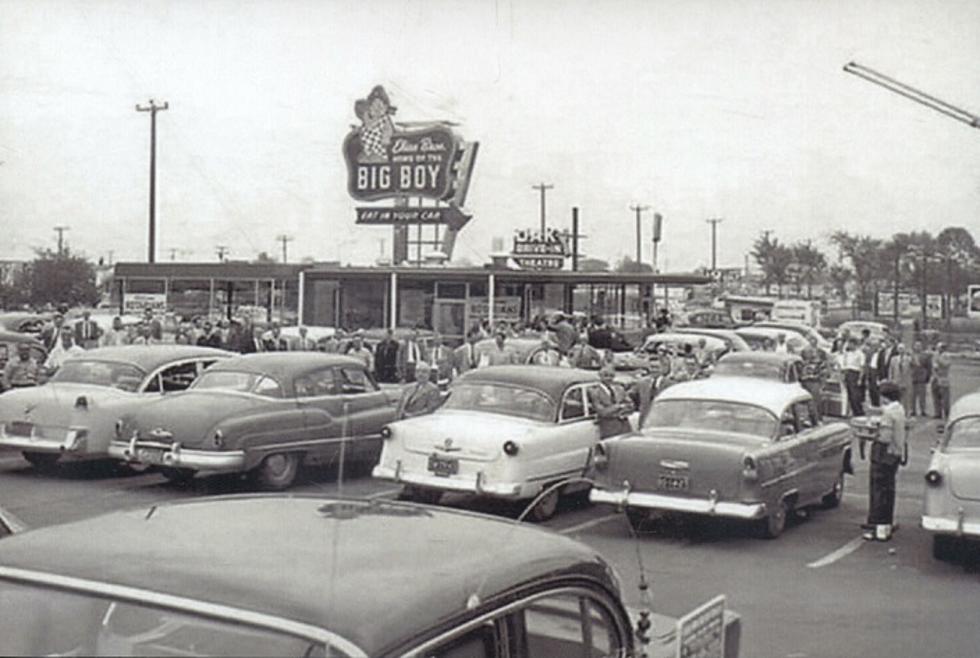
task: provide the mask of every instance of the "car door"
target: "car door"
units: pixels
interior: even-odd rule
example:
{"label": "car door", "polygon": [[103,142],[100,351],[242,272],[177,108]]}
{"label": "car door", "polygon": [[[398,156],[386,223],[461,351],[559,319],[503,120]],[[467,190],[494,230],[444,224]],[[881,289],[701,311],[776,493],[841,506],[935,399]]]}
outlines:
{"label": "car door", "polygon": [[814,497],[821,497],[832,488],[843,467],[843,454],[850,441],[848,432],[839,424],[835,427],[821,420],[814,402],[811,398],[794,403],[794,408],[801,421],[808,424],[806,433],[809,446],[808,457],[811,463],[809,487]]}
{"label": "car door", "polygon": [[789,403],[780,415],[779,432],[776,442],[776,469],[775,476],[771,482],[773,489],[768,494],[780,500],[786,493],[793,494],[800,500],[809,495],[804,486],[807,480],[809,436],[800,431],[793,405]]}
{"label": "car door", "polygon": [[599,440],[599,433],[594,413],[590,408],[586,384],[576,384],[567,388],[560,402],[555,451],[550,459],[552,463],[549,471],[572,475],[584,473],[588,463],[591,451]]}
{"label": "car door", "polygon": [[819,455],[822,441],[827,435],[825,429],[820,423],[811,399],[801,399],[794,402],[792,406],[798,429],[798,439],[801,443],[799,453],[802,461],[800,465],[799,486],[801,494],[801,499],[811,500],[827,492],[822,487],[826,477],[827,460]]}
{"label": "car door", "polygon": [[360,437],[379,437],[381,428],[393,421],[396,409],[388,401],[388,397],[380,388],[370,373],[363,366],[351,364],[334,367],[342,404],[347,411],[351,436]]}

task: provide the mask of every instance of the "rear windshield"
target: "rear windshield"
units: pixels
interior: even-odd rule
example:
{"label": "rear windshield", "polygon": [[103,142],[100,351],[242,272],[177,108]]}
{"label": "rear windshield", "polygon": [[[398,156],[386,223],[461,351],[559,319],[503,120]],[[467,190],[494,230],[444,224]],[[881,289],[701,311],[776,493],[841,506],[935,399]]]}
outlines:
{"label": "rear windshield", "polygon": [[258,373],[224,370],[210,370],[203,373],[190,387],[197,390],[223,390],[253,393],[267,397],[283,397],[282,388],[275,379]]}
{"label": "rear windshield", "polygon": [[338,657],[346,655],[303,639],[238,622],[232,623],[180,611],[152,607],[88,595],[0,581],[0,655],[175,656],[300,656],[309,655]]}
{"label": "rear windshield", "polygon": [[713,375],[753,377],[777,380],[783,379],[783,369],[781,365],[777,363],[754,362],[750,361],[736,360],[728,361],[722,360],[714,368]]}
{"label": "rear windshield", "polygon": [[975,416],[958,419],[950,429],[947,444],[947,448],[952,449],[980,449],[980,416]]}
{"label": "rear windshield", "polygon": [[145,376],[144,372],[133,365],[106,361],[88,360],[76,357],[65,361],[53,376],[50,381],[87,384],[99,386],[108,386],[131,392],[136,392]]}
{"label": "rear windshield", "polygon": [[556,417],[556,405],[546,396],[538,391],[512,386],[473,383],[471,384],[460,384],[453,387],[448,398],[442,408],[448,409],[471,410],[526,418],[542,421],[554,421]]}
{"label": "rear windshield", "polygon": [[663,400],[654,402],[643,424],[643,428],[682,428],[732,432],[764,437],[775,437],[777,422],[776,417],[764,409],[751,405],[732,402],[709,400]]}

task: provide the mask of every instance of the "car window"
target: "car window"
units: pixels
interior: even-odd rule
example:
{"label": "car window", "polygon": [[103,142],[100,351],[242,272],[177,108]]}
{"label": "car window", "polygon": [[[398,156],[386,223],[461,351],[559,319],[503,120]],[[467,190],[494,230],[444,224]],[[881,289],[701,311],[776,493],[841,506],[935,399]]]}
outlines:
{"label": "car window", "polygon": [[792,406],[784,411],[780,419],[779,438],[789,437],[795,435],[797,431],[796,419]]}
{"label": "car window", "polygon": [[378,389],[377,385],[365,369],[354,366],[345,366],[336,369],[341,394],[357,394],[376,391]]}
{"label": "car window", "polygon": [[311,373],[296,379],[294,385],[297,397],[314,397],[339,394],[339,389],[336,376],[333,368],[328,368]]}
{"label": "car window", "polygon": [[176,365],[162,371],[160,378],[162,385],[162,390],[166,392],[183,390],[189,387],[198,374],[198,362],[190,362]]}
{"label": "car window", "polygon": [[279,383],[275,380],[269,377],[262,376],[256,383],[253,392],[258,395],[266,397],[277,398],[283,397],[283,392]]}
{"label": "car window", "polygon": [[78,357],[67,361],[59,368],[50,381],[85,384],[114,387],[129,392],[136,392],[147,373],[134,366],[128,364],[105,361],[91,360]]}
{"label": "car window", "polygon": [[616,628],[605,608],[589,597],[575,594],[545,596],[530,603],[515,615],[516,637],[524,637],[524,650],[516,653],[527,658],[548,658],[558,656],[616,656],[621,645]]}
{"label": "car window", "polygon": [[947,448],[954,449],[980,449],[980,416],[962,418],[954,422],[949,430],[947,442]]}
{"label": "car window", "polygon": [[0,581],[0,655],[83,655],[106,656],[171,655],[216,655],[231,656],[306,655],[324,652],[309,641],[241,623],[232,623],[159,607],[149,607],[64,591]]}
{"label": "car window", "polygon": [[580,418],[585,418],[586,412],[582,386],[576,386],[567,392],[564,399],[561,412],[561,420],[568,420]]}
{"label": "car window", "polygon": [[474,628],[465,634],[448,641],[431,651],[425,653],[425,658],[496,658],[500,653],[494,623],[489,621]]}
{"label": "car window", "polygon": [[539,391],[514,386],[485,383],[460,383],[454,384],[442,408],[476,411],[522,417],[545,422],[555,422],[557,404]]}
{"label": "car window", "polygon": [[765,409],[753,405],[716,400],[655,400],[643,423],[643,428],[666,427],[701,429],[748,434],[756,436],[771,437],[776,433],[777,418]]}

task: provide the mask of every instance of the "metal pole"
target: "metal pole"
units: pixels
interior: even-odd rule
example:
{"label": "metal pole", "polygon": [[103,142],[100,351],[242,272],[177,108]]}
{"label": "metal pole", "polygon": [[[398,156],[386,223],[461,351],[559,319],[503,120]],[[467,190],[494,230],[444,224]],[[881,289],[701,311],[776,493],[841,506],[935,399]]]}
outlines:
{"label": "metal pole", "polygon": [[148,106],[135,105],[138,112],[150,112],[151,120],[150,176],[149,193],[149,224],[148,263],[155,263],[156,224],[155,219],[155,182],[156,160],[156,113],[169,109],[169,103],[165,102],[158,106],[154,99],[150,99]]}
{"label": "metal pole", "polygon": [[922,328],[924,331],[927,327],[927,256],[925,250],[922,251],[922,298],[921,302],[922,324]]}
{"label": "metal pole", "polygon": [[898,303],[900,279],[900,252],[896,249],[895,266],[895,276],[893,300],[893,322],[897,330],[899,324],[899,316]]}
{"label": "metal pole", "polygon": [[579,207],[572,207],[572,271],[578,271],[578,264],[579,254],[578,247],[579,225]]}
{"label": "metal pole", "polygon": [[641,243],[641,216],[643,211],[649,209],[649,206],[637,204],[630,206],[630,209],[635,211],[636,215],[636,261],[638,265],[642,262]]}
{"label": "metal pole", "polygon": [[712,218],[705,221],[711,224],[712,230],[712,235],[711,239],[712,251],[711,268],[713,272],[717,269],[716,248],[717,244],[717,227],[718,223],[722,222],[723,218]]}
{"label": "metal pole", "polygon": [[540,225],[542,236],[543,237],[546,230],[546,191],[554,188],[554,184],[545,184],[543,182],[537,185],[532,185],[532,189],[540,190]]}

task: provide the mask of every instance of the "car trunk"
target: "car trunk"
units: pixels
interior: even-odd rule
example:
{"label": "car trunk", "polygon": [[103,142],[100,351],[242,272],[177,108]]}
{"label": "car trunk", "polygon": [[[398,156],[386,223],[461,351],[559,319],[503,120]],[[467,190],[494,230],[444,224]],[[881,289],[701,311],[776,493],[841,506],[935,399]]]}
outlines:
{"label": "car trunk", "polygon": [[238,393],[208,390],[171,394],[141,408],[133,417],[138,429],[140,439],[165,442],[179,441],[184,447],[204,447],[205,440],[210,438],[209,430],[220,421],[253,410],[261,401]]}
{"label": "car trunk", "polygon": [[952,494],[959,499],[975,501],[980,500],[980,454],[963,452],[954,454],[949,460],[949,484]]}
{"label": "car trunk", "polygon": [[456,458],[475,461],[492,461],[500,456],[503,444],[509,440],[516,440],[539,427],[550,427],[551,424],[501,415],[449,410],[444,410],[430,415],[398,423],[395,427],[395,435],[403,437],[403,445],[406,451],[422,454],[443,453]]}
{"label": "car trunk", "polygon": [[612,484],[628,480],[633,491],[699,498],[707,498],[713,489],[721,499],[733,500],[739,498],[742,481],[743,455],[760,445],[760,440],[748,436],[719,432],[657,428],[609,442],[609,465],[605,473]]}

